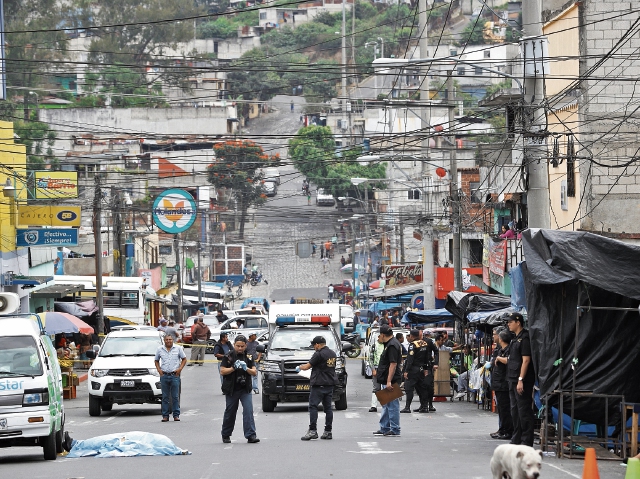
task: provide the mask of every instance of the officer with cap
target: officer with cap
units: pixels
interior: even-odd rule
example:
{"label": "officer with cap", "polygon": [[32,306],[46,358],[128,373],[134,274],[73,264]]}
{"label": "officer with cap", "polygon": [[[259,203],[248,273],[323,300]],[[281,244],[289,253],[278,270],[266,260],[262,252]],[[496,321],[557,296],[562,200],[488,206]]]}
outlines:
{"label": "officer with cap", "polygon": [[318,407],[321,402],[325,413],[325,425],[324,432],[320,438],[329,440],[332,439],[332,429],[333,415],[332,404],[334,387],[337,383],[337,377],[335,369],[337,356],[335,352],[326,346],[326,339],[322,336],[318,335],[310,342],[315,351],[309,362],[301,366],[296,367],[296,372],[312,369],[310,380],[310,387],[309,404],[308,408],[310,417],[310,423],[308,431],[301,439],[305,441],[318,438],[317,429]]}
{"label": "officer with cap", "polygon": [[413,390],[416,389],[420,400],[420,407],[413,411],[423,413],[436,412],[432,404],[434,391],[433,369],[434,365],[434,358],[438,359],[438,351],[432,340],[426,338],[426,340],[420,339],[420,331],[416,329],[411,329],[409,336],[409,340],[410,344],[408,350],[407,359],[404,364],[403,374],[405,381],[406,404],[401,413],[411,413],[410,407],[413,397]]}

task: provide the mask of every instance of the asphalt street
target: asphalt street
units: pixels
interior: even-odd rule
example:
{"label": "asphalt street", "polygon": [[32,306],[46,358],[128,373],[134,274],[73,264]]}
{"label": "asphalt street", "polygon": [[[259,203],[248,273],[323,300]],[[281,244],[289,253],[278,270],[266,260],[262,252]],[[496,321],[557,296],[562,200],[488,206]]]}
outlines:
{"label": "asphalt street", "polygon": [[[114,406],[113,410],[98,417],[89,417],[86,383],[79,385],[77,399],[66,402],[67,428],[75,439],[84,439],[106,434],[142,431],[167,435],[179,447],[191,451],[192,455],[171,457],[97,458],[67,459],[61,456],[55,461],[44,461],[40,448],[20,448],[0,449],[0,469],[3,477],[23,477],[61,479],[80,478],[92,479],[182,477],[207,479],[232,476],[274,479],[352,477],[405,477],[412,471],[419,471],[417,477],[442,478],[491,478],[489,463],[493,450],[501,442],[488,438],[489,434],[497,429],[497,415],[477,409],[475,404],[464,402],[436,403],[437,412],[432,414],[401,414],[401,438],[376,437],[372,434],[377,428],[378,414],[369,412],[371,382],[360,375],[360,360],[349,360],[348,410],[335,412],[333,440],[300,441],[308,426],[308,413],[304,404],[279,405],[273,413],[264,414],[260,408],[260,395],[254,395],[254,413],[260,444],[247,444],[243,436],[240,414],[231,444],[222,444],[220,431],[224,405],[216,364],[209,363],[202,367],[186,368],[183,377],[181,422],[160,423],[160,407],[155,405]],[[581,478],[582,460],[544,458],[541,478]],[[624,478],[625,469],[618,463],[599,462],[600,475],[609,479]],[[319,423],[325,420],[321,412]]]}

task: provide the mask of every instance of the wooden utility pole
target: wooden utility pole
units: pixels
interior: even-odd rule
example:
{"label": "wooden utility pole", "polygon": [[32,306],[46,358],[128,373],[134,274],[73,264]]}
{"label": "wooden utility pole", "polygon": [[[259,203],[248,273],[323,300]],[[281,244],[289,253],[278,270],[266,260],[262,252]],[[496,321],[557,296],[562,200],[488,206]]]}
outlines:
{"label": "wooden utility pole", "polygon": [[103,334],[105,331],[104,325],[103,306],[102,263],[101,227],[101,204],[102,198],[101,179],[99,174],[95,175],[95,191],[93,209],[93,223],[94,241],[96,290],[96,301],[98,309],[96,332],[98,334]]}

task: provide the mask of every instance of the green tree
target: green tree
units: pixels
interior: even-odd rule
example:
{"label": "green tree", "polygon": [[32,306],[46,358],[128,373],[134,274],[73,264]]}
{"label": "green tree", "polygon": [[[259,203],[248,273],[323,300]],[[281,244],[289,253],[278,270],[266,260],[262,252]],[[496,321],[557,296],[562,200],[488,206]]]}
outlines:
{"label": "green tree", "polygon": [[249,51],[242,55],[240,59],[235,60],[231,63],[228,77],[229,91],[232,98],[237,99],[252,99],[264,101],[269,99],[289,85],[282,79],[271,59],[268,58],[268,49],[262,48],[257,48]]}
{"label": "green tree", "polygon": [[220,17],[215,20],[215,21],[204,23],[198,26],[198,36],[201,38],[230,38],[237,35],[237,26],[226,18]]}
{"label": "green tree", "polygon": [[14,131],[17,136],[16,142],[25,145],[27,157],[27,170],[30,171],[43,169],[48,162],[54,166],[58,164],[53,152],[53,146],[57,136],[55,131],[51,130],[47,124],[39,121],[14,121]]}
{"label": "green tree", "polygon": [[460,40],[459,44],[462,45],[468,44],[470,45],[485,44],[487,43],[483,36],[484,22],[481,18],[479,21],[471,21],[463,30],[460,35]]}
{"label": "green tree", "polygon": [[272,156],[265,154],[262,148],[253,142],[245,140],[246,141],[228,141],[215,145],[216,161],[208,166],[208,181],[218,189],[226,188],[231,190],[234,197],[237,202],[240,213],[239,239],[243,239],[248,207],[262,205],[266,199],[263,189],[263,178],[260,170],[266,167],[279,165],[279,159],[277,155]]}

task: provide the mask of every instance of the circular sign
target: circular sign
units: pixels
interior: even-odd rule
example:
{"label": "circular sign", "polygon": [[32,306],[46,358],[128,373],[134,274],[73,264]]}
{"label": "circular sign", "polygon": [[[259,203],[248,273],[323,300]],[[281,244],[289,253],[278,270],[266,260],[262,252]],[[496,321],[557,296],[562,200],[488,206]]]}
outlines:
{"label": "circular sign", "polygon": [[160,194],[155,200],[153,208],[153,219],[156,226],[166,232],[175,234],[183,232],[187,230],[193,225],[197,214],[196,203],[192,195],[186,191],[179,189],[169,189]]}

